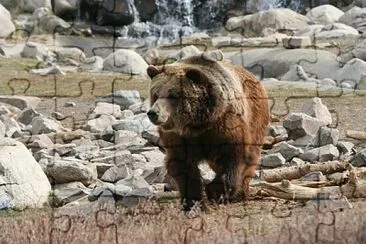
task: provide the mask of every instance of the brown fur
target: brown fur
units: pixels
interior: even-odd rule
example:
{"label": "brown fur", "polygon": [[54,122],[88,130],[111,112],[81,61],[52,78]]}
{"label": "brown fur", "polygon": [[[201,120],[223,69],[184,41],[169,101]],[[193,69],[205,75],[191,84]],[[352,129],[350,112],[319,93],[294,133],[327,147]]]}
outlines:
{"label": "brown fur", "polygon": [[245,196],[248,192],[249,184],[259,163],[261,147],[269,120],[268,103],[266,93],[258,80],[249,72],[226,61],[218,61],[201,55],[185,59],[169,65],[156,67],[152,66],[148,67],[148,73],[152,79],[150,91],[151,110],[157,112],[154,122],[158,127],[161,143],[166,151],[165,161],[168,172],[176,181],[186,210],[190,209],[196,201],[201,201],[203,188],[198,164],[205,159],[216,173],[216,178],[206,186],[206,193],[209,199],[218,200],[223,198],[229,200],[242,191]]}

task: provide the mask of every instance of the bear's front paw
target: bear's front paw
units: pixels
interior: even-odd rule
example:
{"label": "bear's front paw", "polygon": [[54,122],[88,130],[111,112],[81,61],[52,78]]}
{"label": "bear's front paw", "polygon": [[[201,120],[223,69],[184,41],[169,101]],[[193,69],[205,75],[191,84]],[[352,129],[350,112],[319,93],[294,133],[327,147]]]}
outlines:
{"label": "bear's front paw", "polygon": [[216,203],[227,203],[231,201],[232,197],[234,191],[231,189],[226,189],[225,184],[222,182],[218,181],[214,181],[206,185],[205,189],[206,195],[208,199],[209,200]]}

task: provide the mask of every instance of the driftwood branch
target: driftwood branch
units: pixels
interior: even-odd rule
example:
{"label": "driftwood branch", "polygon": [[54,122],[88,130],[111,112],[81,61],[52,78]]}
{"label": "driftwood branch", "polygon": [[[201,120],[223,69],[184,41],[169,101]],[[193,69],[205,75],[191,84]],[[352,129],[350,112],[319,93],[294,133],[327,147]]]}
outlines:
{"label": "driftwood branch", "polygon": [[362,131],[348,130],[346,130],[346,135],[347,137],[359,140],[366,140],[366,132]]}
{"label": "driftwood branch", "polygon": [[261,190],[259,193],[261,195],[273,196],[274,197],[291,200],[307,200],[316,199],[320,197],[323,199],[332,199],[344,197],[349,198],[362,198],[366,197],[366,180],[362,177],[359,179],[358,175],[364,175],[364,170],[361,172],[349,165],[349,180],[346,184],[339,186],[330,186],[318,188],[315,188],[297,185],[292,183],[288,180],[282,180],[281,182],[275,183],[261,182],[259,186]]}
{"label": "driftwood branch", "polygon": [[283,168],[263,170],[260,170],[259,177],[261,181],[272,182],[279,182],[283,180],[289,180],[298,179],[307,174],[311,172],[318,171],[322,172],[324,174],[329,174],[337,172],[341,172],[347,169],[348,163],[339,161],[330,161],[326,162],[313,164],[306,164],[302,165]]}

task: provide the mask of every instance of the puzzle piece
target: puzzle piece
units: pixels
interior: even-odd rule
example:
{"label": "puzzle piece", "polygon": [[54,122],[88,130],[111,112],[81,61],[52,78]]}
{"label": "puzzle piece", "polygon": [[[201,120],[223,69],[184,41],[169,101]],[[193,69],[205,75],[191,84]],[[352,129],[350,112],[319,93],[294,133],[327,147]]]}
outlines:
{"label": "puzzle piece", "polygon": [[[316,67],[319,62],[323,62],[323,52],[315,44],[306,50],[311,54],[303,55],[296,50],[285,50],[289,52],[301,55],[288,58],[292,61],[275,59],[270,63],[263,63],[264,59],[254,60],[256,50],[247,50],[241,46],[243,41],[233,38],[229,43],[216,46],[220,50],[233,49],[235,53],[225,52],[226,58],[230,58],[235,63],[245,67],[257,75],[260,80],[273,77],[273,74],[279,74],[277,78],[281,78],[281,76],[294,77],[300,81],[292,86],[296,91],[292,94],[287,94],[285,90],[290,84],[284,82],[282,93],[270,95],[269,100],[271,113],[282,119],[286,117],[292,112],[298,111],[298,106],[301,101],[315,97],[320,97],[324,100],[338,98],[340,104],[345,97],[354,94],[362,100],[364,93],[357,91],[357,80],[351,75],[337,82],[342,88],[330,90],[324,88],[319,81],[324,78],[329,78],[322,76],[328,71],[321,67]],[[70,129],[74,130],[83,126],[90,116],[97,102],[95,102],[97,96],[106,95],[97,93],[99,82],[91,78],[79,79],[66,84],[60,75],[51,75],[46,78],[51,80],[48,91],[37,91],[37,96],[47,99],[54,98],[52,103],[53,111],[62,114],[63,116],[56,115],[56,120],[66,123]],[[136,49],[146,49],[150,46],[144,41],[135,45],[124,45],[118,38],[120,34],[116,32],[116,26],[112,26],[114,33],[110,40],[104,41],[94,38],[89,42],[97,42],[101,44],[89,43],[93,47],[84,46],[83,42],[77,43],[73,37],[57,35],[59,27],[54,28],[51,48],[54,52],[57,48],[76,48],[82,51],[88,56],[100,56],[105,57],[110,53],[115,52],[120,49],[128,49],[132,47]],[[306,237],[315,237],[314,242],[331,241],[336,241],[336,217],[334,212],[323,212],[317,208],[317,214],[323,219],[312,223],[316,228],[315,235]],[[116,213],[113,202],[112,212],[103,207],[96,212],[95,221],[99,229],[99,241],[104,240],[105,235],[114,237],[114,241],[118,244],[118,226],[115,220]],[[12,95],[19,94],[28,95],[38,89],[37,77],[33,79],[15,77],[8,80],[7,87]],[[106,79],[105,85],[110,85],[112,97],[110,103],[117,106],[115,92],[130,86],[136,74],[132,70],[123,74],[119,74]],[[50,240],[62,239],[58,233],[57,238],[53,237],[55,232],[68,233],[72,227],[71,218],[65,213],[58,217],[53,217],[53,222]],[[276,203],[271,212],[272,216],[279,219],[289,219],[296,214],[289,208],[280,208]],[[204,217],[200,217],[198,226],[188,225],[184,232],[183,241],[188,241],[189,232],[203,233],[205,230]],[[199,46],[201,51],[208,51],[210,45],[184,41],[182,27],[179,43],[169,47],[176,49],[191,45]],[[343,112],[333,103],[331,109],[333,122],[330,127],[336,128],[346,122],[339,118]],[[76,100],[81,102],[88,101],[94,101],[81,109],[78,102],[76,107],[64,109],[63,105],[70,100]],[[291,234],[293,226],[284,224],[281,233],[287,233],[289,240],[294,240]],[[323,232],[333,232],[333,239],[325,240],[321,237]],[[113,68],[120,69],[124,67],[113,57]],[[112,161],[116,166],[118,162],[118,150],[112,151],[114,157]],[[26,44],[31,38],[32,33],[21,30],[16,31],[26,33]],[[228,223],[234,219],[242,219],[242,216],[228,215]],[[168,64],[175,60],[174,58],[167,58],[161,62]],[[58,224],[59,219],[64,219],[66,223],[65,228]],[[246,31],[242,28],[235,30],[243,35]],[[33,68],[40,68],[43,62],[38,62]],[[340,65],[346,65],[335,59],[331,61]],[[280,42],[274,41],[269,44],[275,46]],[[142,100],[146,99],[148,94],[141,96]],[[137,96],[131,95],[130,99],[137,99]],[[117,149],[119,143],[112,142]],[[60,57],[56,57],[56,62],[60,61]],[[72,24],[70,30],[77,26]],[[305,85],[306,81],[314,82]],[[231,228],[227,227],[231,232],[235,232]],[[295,47],[290,41],[290,47]],[[365,111],[360,108],[360,113]],[[276,54],[281,58],[281,54]],[[326,214],[330,213],[330,217]]]}

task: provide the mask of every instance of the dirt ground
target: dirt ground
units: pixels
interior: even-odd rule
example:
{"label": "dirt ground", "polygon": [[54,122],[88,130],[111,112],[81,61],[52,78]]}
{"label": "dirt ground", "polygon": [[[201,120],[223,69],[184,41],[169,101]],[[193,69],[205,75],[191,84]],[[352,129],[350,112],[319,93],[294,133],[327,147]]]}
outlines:
{"label": "dirt ground", "polygon": [[[7,211],[0,212],[0,243],[179,243],[348,243],[366,243],[366,199],[343,201],[310,201],[306,203],[287,201],[270,198],[252,199],[246,202],[226,205],[209,205],[206,213],[183,214],[179,209],[177,197],[162,197],[134,208],[113,207],[97,202],[81,201],[79,205],[57,209],[27,210],[23,212]],[[124,76],[102,75],[91,75],[82,73],[53,77],[41,77],[29,75],[27,71],[34,61],[15,60],[11,61],[0,59],[0,73],[4,75],[0,80],[0,94],[34,95],[43,98],[37,109],[41,113],[48,115],[56,111],[70,118],[63,121],[65,126],[76,128],[84,123],[90,110],[94,105],[96,96],[110,93],[113,80],[118,77],[117,88],[122,89],[134,89],[139,90],[143,98],[147,98],[148,81]],[[366,97],[353,95],[321,99],[327,105],[336,119],[334,126],[340,130],[342,138],[346,129],[359,130],[366,130]],[[293,99],[288,102],[291,112],[298,111],[306,99]],[[13,81],[14,93],[9,87],[8,81],[12,76],[24,79]],[[76,102],[76,107],[64,107],[65,102]],[[31,85],[27,91],[24,80],[30,81]],[[354,141],[360,147],[364,147],[365,143]],[[268,90],[269,94],[275,94],[275,91]]]}

